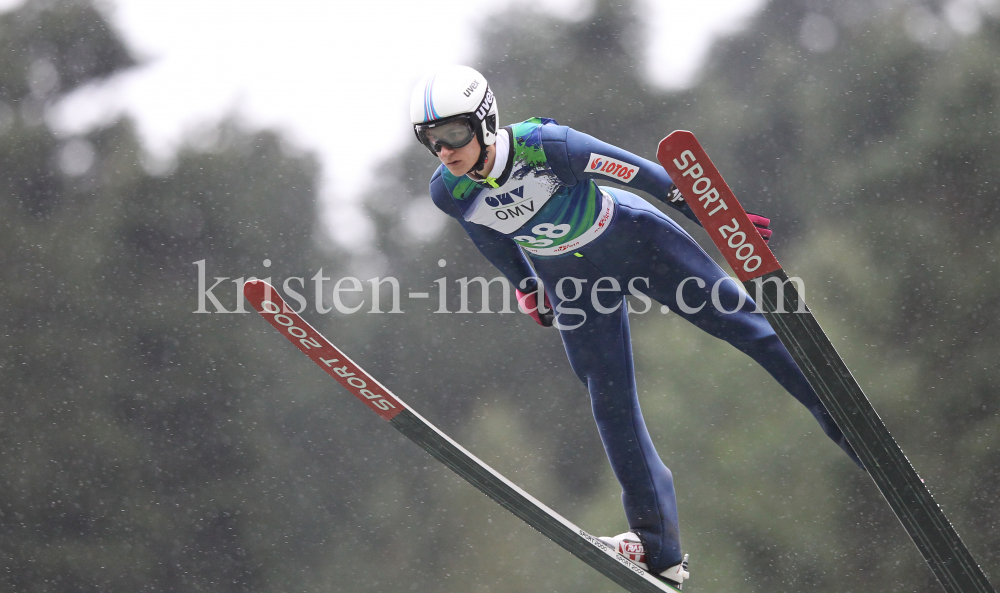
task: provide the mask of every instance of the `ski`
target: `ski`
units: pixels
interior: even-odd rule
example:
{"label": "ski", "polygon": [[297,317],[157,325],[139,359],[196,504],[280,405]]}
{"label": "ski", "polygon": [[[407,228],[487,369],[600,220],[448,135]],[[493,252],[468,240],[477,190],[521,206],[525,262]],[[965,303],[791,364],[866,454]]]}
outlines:
{"label": "ski", "polygon": [[421,416],[355,363],[285,304],[272,286],[262,280],[250,280],[244,286],[244,295],[258,313],[315,363],[373,411],[412,441],[483,493],[572,554],[585,562],[628,591],[635,593],[675,592],[679,591],[655,577],[540,502],[473,455]]}
{"label": "ski", "polygon": [[859,456],[868,472],[943,587],[950,593],[995,593],[991,584],[884,424],[798,292],[749,219],[732,192],[692,133],[678,130],[663,138],[656,156],[750,295],[756,296],[763,313]]}

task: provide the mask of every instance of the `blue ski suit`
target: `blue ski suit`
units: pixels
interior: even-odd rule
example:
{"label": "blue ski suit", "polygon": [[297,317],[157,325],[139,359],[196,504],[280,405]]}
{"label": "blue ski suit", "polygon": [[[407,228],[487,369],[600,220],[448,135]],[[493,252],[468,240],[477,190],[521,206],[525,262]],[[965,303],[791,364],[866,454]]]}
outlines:
{"label": "blue ski suit", "polygon": [[[500,130],[497,142],[497,162],[504,162],[501,174],[484,182],[451,175],[443,165],[433,175],[429,190],[436,206],[459,221],[479,250],[517,287],[525,278],[540,277],[556,312],[556,323],[572,368],[589,391],[597,427],[611,465],[623,491],[622,498],[629,529],[641,538],[650,570],[658,573],[682,561],[673,477],[657,453],[646,428],[637,398],[625,291],[645,293],[706,332],[728,342],[757,362],[814,415],[826,433],[858,463],[856,455],[763,316],[754,312],[756,305],[679,225],[638,196],[621,189],[597,186],[598,179],[645,191],[698,222],[683,198],[670,196],[672,181],[661,166],[548,119],[534,118]],[[716,304],[710,293],[718,281]]]}

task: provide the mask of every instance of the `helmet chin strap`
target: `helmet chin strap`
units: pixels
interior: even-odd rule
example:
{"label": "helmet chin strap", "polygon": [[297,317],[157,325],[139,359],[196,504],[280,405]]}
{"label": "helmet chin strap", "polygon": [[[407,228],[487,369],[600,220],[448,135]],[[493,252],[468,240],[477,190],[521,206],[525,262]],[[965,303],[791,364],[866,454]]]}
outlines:
{"label": "helmet chin strap", "polygon": [[[481,131],[477,130],[476,134],[476,138],[480,145],[480,153],[478,159],[465,175],[478,182],[484,182],[493,187],[497,187],[496,180],[489,177],[492,167],[487,168],[489,155],[488,151],[488,147],[483,140]],[[483,175],[479,175],[477,171],[483,171]]]}
{"label": "helmet chin strap", "polygon": [[[476,137],[480,144],[481,148],[479,157],[475,164],[471,168],[469,173],[475,176],[475,172],[484,168],[488,157],[488,148],[482,140],[479,133],[477,133]],[[489,173],[487,170],[487,175],[483,175],[484,179]]]}

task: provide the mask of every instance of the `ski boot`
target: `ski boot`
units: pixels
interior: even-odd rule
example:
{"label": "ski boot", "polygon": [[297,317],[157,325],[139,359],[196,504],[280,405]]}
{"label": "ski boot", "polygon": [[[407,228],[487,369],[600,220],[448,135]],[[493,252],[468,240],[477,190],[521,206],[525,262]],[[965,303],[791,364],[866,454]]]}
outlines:
{"label": "ski boot", "polygon": [[[598,539],[607,546],[636,564],[641,568],[648,571],[648,566],[645,561],[645,554],[643,544],[636,534],[627,531],[614,537],[602,537]],[[680,590],[684,580],[689,578],[688,565],[688,555],[685,554],[682,562],[654,576],[656,576],[670,585]]]}

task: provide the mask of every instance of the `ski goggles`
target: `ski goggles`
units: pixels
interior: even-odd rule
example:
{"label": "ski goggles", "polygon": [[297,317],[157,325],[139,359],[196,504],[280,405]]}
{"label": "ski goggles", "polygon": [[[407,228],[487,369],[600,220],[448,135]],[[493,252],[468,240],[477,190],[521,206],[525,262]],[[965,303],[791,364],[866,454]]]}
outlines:
{"label": "ski goggles", "polygon": [[476,135],[468,116],[465,114],[423,124],[415,124],[414,129],[417,139],[436,155],[443,146],[453,149],[458,149],[468,144]]}

